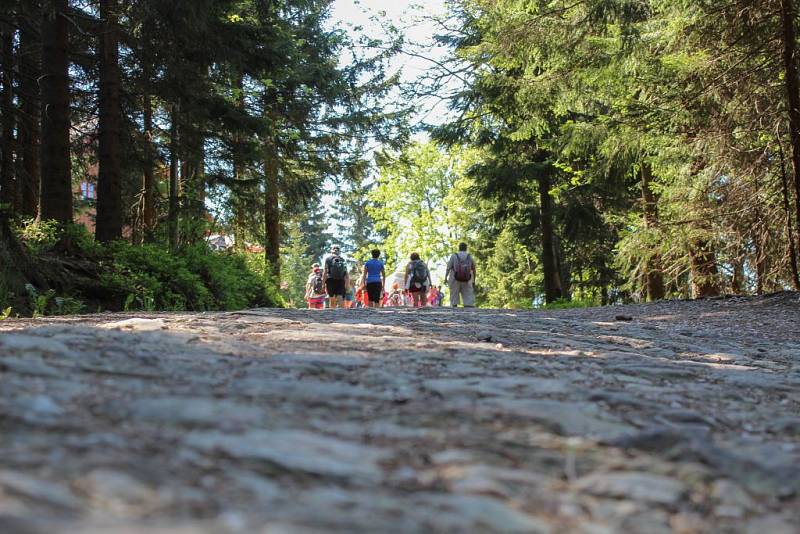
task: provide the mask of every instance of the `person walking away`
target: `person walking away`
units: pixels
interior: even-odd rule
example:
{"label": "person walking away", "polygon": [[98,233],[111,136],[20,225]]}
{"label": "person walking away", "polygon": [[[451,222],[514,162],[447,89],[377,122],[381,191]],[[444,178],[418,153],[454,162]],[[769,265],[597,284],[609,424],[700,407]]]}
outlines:
{"label": "person walking away", "polygon": [[355,297],[356,308],[361,308],[368,307],[368,299],[367,297],[364,276],[362,275],[358,280],[356,284],[356,288]]}
{"label": "person walking away", "polygon": [[396,307],[400,306],[404,306],[404,297],[403,292],[400,288],[398,283],[395,282],[392,286],[392,290],[388,297],[388,306]]}
{"label": "person walking away", "polygon": [[476,266],[471,256],[467,251],[467,244],[463,242],[459,244],[459,251],[451,256],[447,265],[445,277],[449,286],[450,294],[450,303],[451,307],[457,307],[460,299],[464,307],[475,307],[474,283],[476,275]]}
{"label": "person walking away", "polygon": [[429,290],[427,298],[428,302],[430,306],[434,307],[438,306],[438,301],[439,297],[437,287],[432,285]]}
{"label": "person walking away", "polygon": [[440,284],[438,287],[437,285],[437,306],[441,308],[444,298],[444,293]]}
{"label": "person walking away", "polygon": [[347,279],[348,279],[348,269],[346,261],[340,254],[340,246],[334,245],[331,249],[331,255],[326,258],[323,275],[329,300],[329,308],[335,308],[339,307],[345,296]]}
{"label": "person walking away", "polygon": [[380,260],[380,249],[373,249],[371,253],[372,258],[365,263],[364,268],[364,274],[369,303],[369,307],[377,308],[381,306],[381,302],[383,290],[385,283],[385,266],[384,262]]}
{"label": "person walking away", "polygon": [[325,285],[322,272],[319,264],[314,263],[309,277],[305,287],[305,298],[308,304],[308,309],[323,309],[325,301],[326,295]]}
{"label": "person walking away", "polygon": [[349,309],[354,307],[355,303],[355,290],[354,286],[350,281],[349,275],[345,283],[345,294],[343,304],[344,308]]}
{"label": "person walking away", "polygon": [[428,288],[432,285],[429,270],[426,265],[420,258],[418,253],[415,252],[410,255],[410,262],[406,268],[406,278],[408,281],[408,290],[412,295],[413,306],[417,307],[421,306],[423,307],[427,305],[427,294]]}

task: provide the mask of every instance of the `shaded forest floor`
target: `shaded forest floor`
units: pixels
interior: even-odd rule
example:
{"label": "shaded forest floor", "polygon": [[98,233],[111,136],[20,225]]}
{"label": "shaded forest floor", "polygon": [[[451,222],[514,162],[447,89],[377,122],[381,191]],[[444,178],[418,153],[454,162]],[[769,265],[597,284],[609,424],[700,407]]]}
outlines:
{"label": "shaded forest floor", "polygon": [[539,312],[431,309],[301,311],[261,309],[229,313],[115,314],[0,321],[0,532],[258,532],[375,531],[608,532],[796,532],[800,510],[800,296],[786,293],[765,297]]}

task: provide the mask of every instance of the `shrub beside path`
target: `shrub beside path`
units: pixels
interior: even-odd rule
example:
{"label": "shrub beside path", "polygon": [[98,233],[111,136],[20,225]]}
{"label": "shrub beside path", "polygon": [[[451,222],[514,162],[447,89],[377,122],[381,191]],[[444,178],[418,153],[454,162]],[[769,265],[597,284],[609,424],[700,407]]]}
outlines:
{"label": "shrub beside path", "polygon": [[771,296],[543,312],[431,309],[298,311],[261,309],[229,313],[123,314],[0,321],[0,532],[41,533],[64,532],[316,532],[321,531],[466,532],[797,532],[800,513],[800,298],[795,292]]}

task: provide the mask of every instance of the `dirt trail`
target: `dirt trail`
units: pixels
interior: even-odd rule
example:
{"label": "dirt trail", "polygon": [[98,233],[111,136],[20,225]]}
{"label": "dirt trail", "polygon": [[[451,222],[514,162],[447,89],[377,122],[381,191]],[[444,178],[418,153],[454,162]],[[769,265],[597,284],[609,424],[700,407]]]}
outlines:
{"label": "dirt trail", "polygon": [[234,313],[111,315],[0,322],[0,532],[29,533],[76,532],[418,532],[755,532],[764,533],[799,532],[800,499],[800,296],[788,293],[767,297],[546,312],[422,310],[247,311]]}

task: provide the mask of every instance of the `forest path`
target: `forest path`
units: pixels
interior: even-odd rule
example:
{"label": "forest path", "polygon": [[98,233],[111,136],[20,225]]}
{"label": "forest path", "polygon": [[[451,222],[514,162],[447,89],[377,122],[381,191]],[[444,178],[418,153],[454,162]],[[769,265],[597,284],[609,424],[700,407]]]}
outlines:
{"label": "forest path", "polygon": [[231,313],[122,314],[0,322],[0,532],[30,533],[75,532],[317,532],[321,531],[464,532],[797,532],[800,518],[800,302],[797,293],[764,297],[541,312],[429,309],[303,311],[263,309]]}

